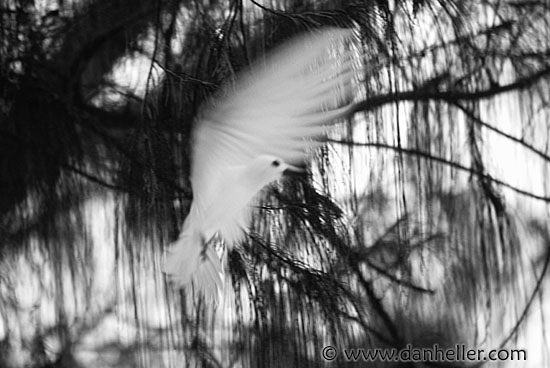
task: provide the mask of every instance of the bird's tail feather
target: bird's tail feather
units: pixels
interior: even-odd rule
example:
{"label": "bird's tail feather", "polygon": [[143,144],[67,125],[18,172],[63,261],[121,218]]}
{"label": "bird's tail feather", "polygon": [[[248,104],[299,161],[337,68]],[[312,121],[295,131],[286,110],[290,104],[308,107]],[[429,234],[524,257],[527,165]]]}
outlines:
{"label": "bird's tail feather", "polygon": [[177,240],[171,246],[166,255],[163,271],[167,274],[168,278],[180,287],[185,287],[192,286],[195,290],[204,295],[207,299],[217,302],[223,290],[223,269],[219,258],[214,248],[205,243],[198,233],[188,231],[184,231]]}

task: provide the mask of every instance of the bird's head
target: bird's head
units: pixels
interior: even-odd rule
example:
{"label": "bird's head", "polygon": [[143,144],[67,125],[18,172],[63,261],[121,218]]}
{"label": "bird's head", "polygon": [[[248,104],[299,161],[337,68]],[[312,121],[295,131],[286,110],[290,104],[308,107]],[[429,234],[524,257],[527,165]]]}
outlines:
{"label": "bird's head", "polygon": [[270,155],[260,155],[253,160],[247,168],[249,175],[254,178],[253,180],[258,186],[262,187],[288,173],[304,173],[306,170],[300,167],[288,164],[278,157]]}

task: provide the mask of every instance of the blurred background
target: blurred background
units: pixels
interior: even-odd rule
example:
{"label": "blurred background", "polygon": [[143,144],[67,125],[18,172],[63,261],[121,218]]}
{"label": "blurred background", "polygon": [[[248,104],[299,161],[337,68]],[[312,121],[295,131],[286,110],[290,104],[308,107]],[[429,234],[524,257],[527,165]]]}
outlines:
{"label": "blurred background", "polygon": [[[546,328],[550,315],[548,265],[550,261],[550,25],[549,0],[415,0],[405,1],[369,0],[2,0],[0,4],[0,367],[427,367],[468,367],[486,364],[495,367],[550,367],[550,348]],[[313,151],[308,177],[284,179],[264,191],[245,242],[228,254],[225,299],[216,307],[167,283],[160,269],[165,247],[176,238],[192,199],[189,177],[190,130],[199,106],[247,65],[292,36],[330,26],[355,29],[358,77],[348,97],[354,101],[353,113],[330,129],[326,145]],[[420,363],[346,362],[343,357],[325,363],[320,352],[327,344],[342,348],[402,348],[409,344],[415,347],[464,345],[475,349],[527,349],[527,361]]]}

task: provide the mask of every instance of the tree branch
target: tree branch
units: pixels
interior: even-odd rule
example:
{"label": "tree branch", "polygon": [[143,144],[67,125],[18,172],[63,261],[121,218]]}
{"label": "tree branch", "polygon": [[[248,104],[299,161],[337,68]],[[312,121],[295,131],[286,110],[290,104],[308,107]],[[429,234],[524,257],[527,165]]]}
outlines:
{"label": "tree branch", "polygon": [[[103,179],[89,172],[83,170],[77,167],[65,162],[61,162],[59,166],[64,169],[72,172],[77,174],[82,177],[92,182],[107,188],[118,191],[127,191],[127,189],[117,185],[107,182]],[[27,145],[27,143],[19,137],[15,135],[10,132],[0,129],[0,139],[4,140],[9,144],[18,144]],[[41,150],[41,154],[48,156],[51,156],[45,149]]]}
{"label": "tree branch", "polygon": [[468,91],[440,91],[434,88],[426,89],[420,88],[416,90],[391,93],[372,97],[360,102],[351,105],[348,112],[351,115],[358,112],[364,112],[373,110],[386,104],[404,101],[422,101],[437,100],[455,103],[462,101],[467,101],[487,99],[506,92],[528,88],[543,78],[550,76],[550,67],[547,67],[531,75],[516,80],[515,82],[503,85],[497,85],[487,89],[483,90],[467,92]]}
{"label": "tree branch", "polygon": [[519,144],[530,151],[534,153],[540,157],[545,161],[550,162],[550,156],[544,152],[534,147],[523,140],[506,133],[495,127],[487,123],[482,120],[471,111],[459,102],[454,102],[453,104],[466,114],[468,118],[472,119],[476,123],[514,142]]}
{"label": "tree branch", "polygon": [[399,153],[404,153],[424,158],[433,161],[447,165],[461,171],[463,171],[507,188],[515,192],[531,198],[550,203],[550,197],[535,194],[516,187],[501,180],[494,178],[488,174],[449,160],[436,156],[430,154],[419,150],[394,146],[378,142],[356,142],[343,140],[327,139],[325,140],[328,142],[339,144],[355,146],[370,147],[391,150],[395,151]]}

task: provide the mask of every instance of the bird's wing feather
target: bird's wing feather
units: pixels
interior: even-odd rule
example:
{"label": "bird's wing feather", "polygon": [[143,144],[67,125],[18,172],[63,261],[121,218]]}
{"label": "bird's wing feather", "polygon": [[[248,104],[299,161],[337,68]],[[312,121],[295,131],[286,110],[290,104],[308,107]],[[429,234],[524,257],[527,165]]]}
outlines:
{"label": "bird's wing feather", "polygon": [[352,54],[346,46],[352,35],[352,30],[330,29],[316,34],[309,34],[295,39],[279,48],[241,74],[233,88],[224,90],[225,95],[219,96],[203,108],[194,130],[193,157],[191,177],[194,193],[203,208],[208,207],[209,198],[216,197],[215,192],[220,190],[217,179],[228,166],[244,165],[251,159],[263,154],[272,155],[294,165],[303,163],[312,140],[324,132],[326,124],[342,116],[347,110],[343,96],[353,76]]}
{"label": "bird's wing feather", "polygon": [[247,189],[240,188],[236,168],[245,166],[253,159],[261,155],[272,155],[294,165],[304,163],[307,149],[324,130],[324,125],[342,116],[347,108],[341,106],[353,73],[352,54],[345,45],[352,35],[352,31],[331,29],[315,34],[309,34],[295,39],[274,51],[240,75],[234,88],[224,90],[225,95],[218,96],[202,109],[193,131],[193,152],[191,178],[194,196],[192,207],[179,238],[173,245],[164,270],[177,284],[184,285],[191,283],[211,295],[221,288],[222,266],[212,246],[204,248],[204,241],[217,230],[229,242],[237,240],[242,236],[241,228],[248,218],[247,211],[237,211],[249,201]]}
{"label": "bird's wing feather", "polygon": [[223,289],[223,269],[219,258],[215,250],[212,246],[206,246],[205,241],[200,232],[200,228],[196,226],[196,221],[201,221],[197,217],[198,213],[195,206],[193,205],[185,222],[181,233],[177,240],[170,247],[163,268],[163,270],[174,283],[181,287],[187,286],[192,284],[196,291],[203,294],[209,301],[216,302]]}

